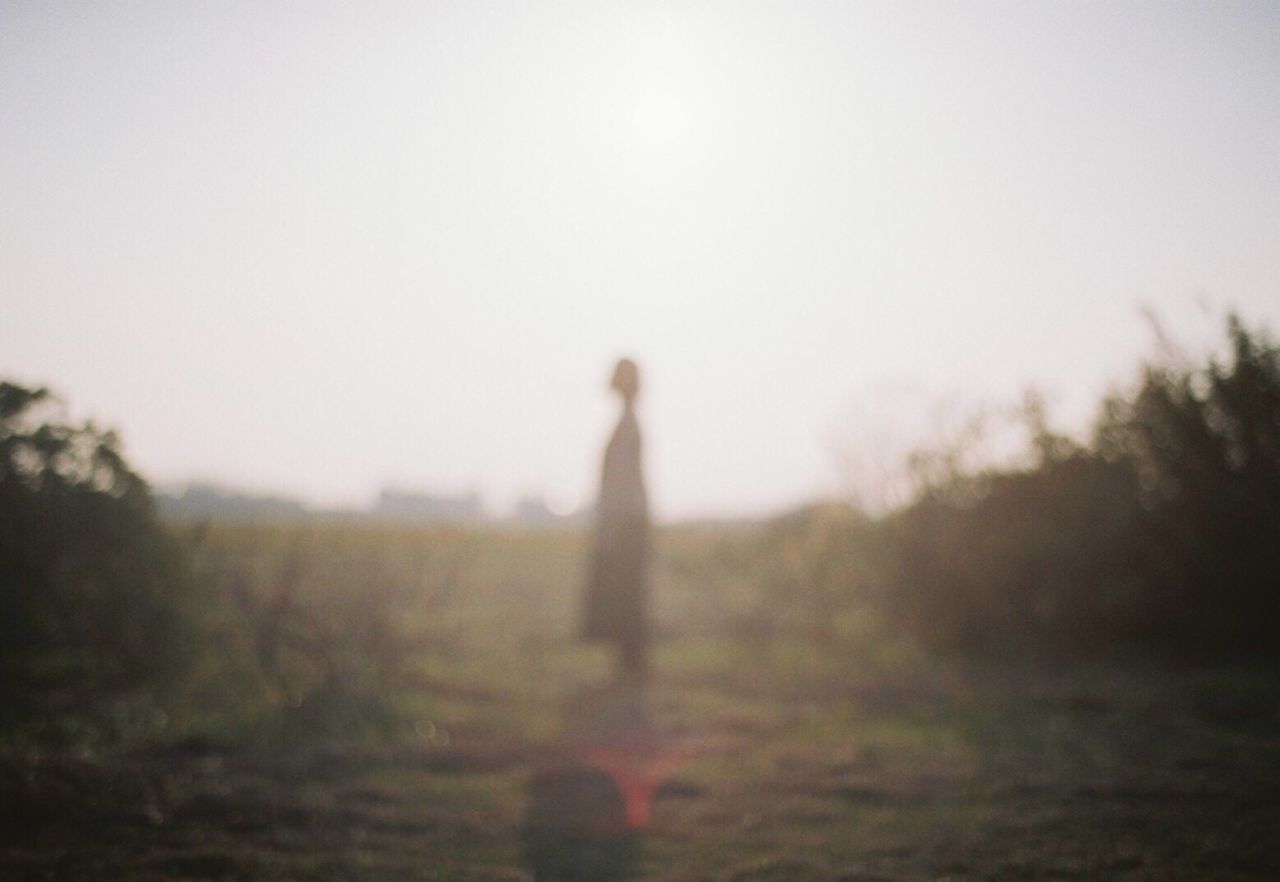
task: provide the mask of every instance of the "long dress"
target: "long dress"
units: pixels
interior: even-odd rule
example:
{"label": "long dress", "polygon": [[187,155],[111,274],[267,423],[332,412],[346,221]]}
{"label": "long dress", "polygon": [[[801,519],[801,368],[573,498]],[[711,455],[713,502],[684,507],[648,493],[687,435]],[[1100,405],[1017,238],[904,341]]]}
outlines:
{"label": "long dress", "polygon": [[605,450],[585,608],[583,635],[586,639],[613,642],[619,647],[624,665],[637,670],[644,668],[648,634],[647,610],[649,539],[648,501],[642,473],[640,432],[633,408],[628,404]]}

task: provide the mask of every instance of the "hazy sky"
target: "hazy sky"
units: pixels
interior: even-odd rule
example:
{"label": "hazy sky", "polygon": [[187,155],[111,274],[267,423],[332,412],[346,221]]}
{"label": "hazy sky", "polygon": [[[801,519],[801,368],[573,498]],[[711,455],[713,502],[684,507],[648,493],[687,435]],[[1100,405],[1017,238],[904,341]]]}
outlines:
{"label": "hazy sky", "polygon": [[1280,330],[1280,5],[1273,3],[651,3],[0,3],[0,376],[56,387],[77,415],[120,428],[129,457],[157,483],[204,477],[334,503],[363,503],[384,483],[444,492],[482,489],[497,510],[527,490],[565,504],[590,497],[615,408],[604,387],[616,356],[634,354],[645,373],[643,414],[652,491],[661,515],[767,511],[841,486],[840,445],[876,450],[897,441],[881,423],[924,401],[1007,401],[1032,382],[1046,390],[1063,425],[1081,425],[1108,384],[1125,381],[1151,342],[1138,306],[1150,303],[1191,343],[1212,338],[1226,306]]}

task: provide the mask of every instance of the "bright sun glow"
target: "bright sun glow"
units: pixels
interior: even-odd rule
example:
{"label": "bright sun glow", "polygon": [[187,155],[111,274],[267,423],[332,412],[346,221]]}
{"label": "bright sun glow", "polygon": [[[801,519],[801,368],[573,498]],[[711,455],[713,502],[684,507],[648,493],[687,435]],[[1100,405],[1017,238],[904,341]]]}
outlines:
{"label": "bright sun glow", "polygon": [[662,145],[669,144],[680,138],[688,127],[689,120],[687,109],[681,101],[669,92],[652,90],[642,95],[635,106],[632,115],[632,123],[641,136],[653,144]]}

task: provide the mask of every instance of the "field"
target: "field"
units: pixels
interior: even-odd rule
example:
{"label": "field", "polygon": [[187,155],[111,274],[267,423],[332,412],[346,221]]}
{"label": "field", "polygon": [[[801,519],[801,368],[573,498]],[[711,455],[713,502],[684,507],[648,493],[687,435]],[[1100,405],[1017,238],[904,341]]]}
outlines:
{"label": "field", "polygon": [[[607,651],[572,639],[585,542],[579,533],[330,526],[183,528],[198,565],[201,593],[190,614],[205,630],[179,689],[126,699],[54,698],[8,737],[0,754],[0,877],[7,879],[517,880],[526,879],[778,880],[1089,879],[1231,880],[1280,878],[1280,687],[1273,669],[1254,666],[1174,666],[1137,658],[1081,662],[950,658],[930,655],[885,627],[856,595],[829,613],[839,627],[810,629],[801,576],[778,564],[787,551],[753,531],[681,528],[660,535],[655,597],[658,634],[654,675],[643,690],[614,683]],[[630,810],[603,770],[639,780]]]}

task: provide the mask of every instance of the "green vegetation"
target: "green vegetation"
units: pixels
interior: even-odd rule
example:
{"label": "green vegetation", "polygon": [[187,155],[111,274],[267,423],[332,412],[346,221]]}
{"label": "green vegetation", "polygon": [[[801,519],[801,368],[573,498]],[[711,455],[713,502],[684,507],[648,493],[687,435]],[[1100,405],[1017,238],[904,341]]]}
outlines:
{"label": "green vegetation", "polygon": [[[841,504],[820,505],[750,528],[678,526],[659,530],[654,595],[658,653],[647,703],[654,727],[688,755],[659,792],[650,829],[624,843],[635,877],[649,879],[1256,879],[1277,875],[1280,691],[1274,668],[1280,445],[1280,357],[1265,337],[1233,321],[1227,365],[1149,367],[1135,393],[1107,401],[1088,445],[1054,435],[1031,409],[1036,458],[1028,467],[969,474],[937,469],[912,505],[877,520]],[[314,521],[161,525],[110,435],[58,421],[43,390],[0,385],[0,660],[5,676],[0,738],[0,876],[39,879],[526,879],[531,782],[557,761],[574,708],[609,676],[610,658],[575,639],[586,547],[584,533]]]}
{"label": "green vegetation", "polygon": [[1230,362],[1203,366],[1169,363],[1148,364],[1136,392],[1105,401],[1087,447],[1050,432],[1035,407],[1028,418],[1037,456],[1030,469],[950,474],[930,485],[915,503],[882,525],[899,561],[887,588],[897,621],[930,644],[988,651],[1052,647],[1096,654],[1100,649],[1133,647],[1185,658],[1275,654],[1280,605],[1275,574],[1280,573],[1280,351],[1263,331],[1252,332],[1234,317],[1229,323]]}
{"label": "green vegetation", "polygon": [[187,584],[178,547],[154,518],[148,487],[122,460],[114,434],[101,432],[90,425],[72,426],[57,418],[48,391],[0,383],[0,675],[8,715],[36,697],[56,693],[76,698],[154,683],[177,667],[187,632],[184,614]]}

